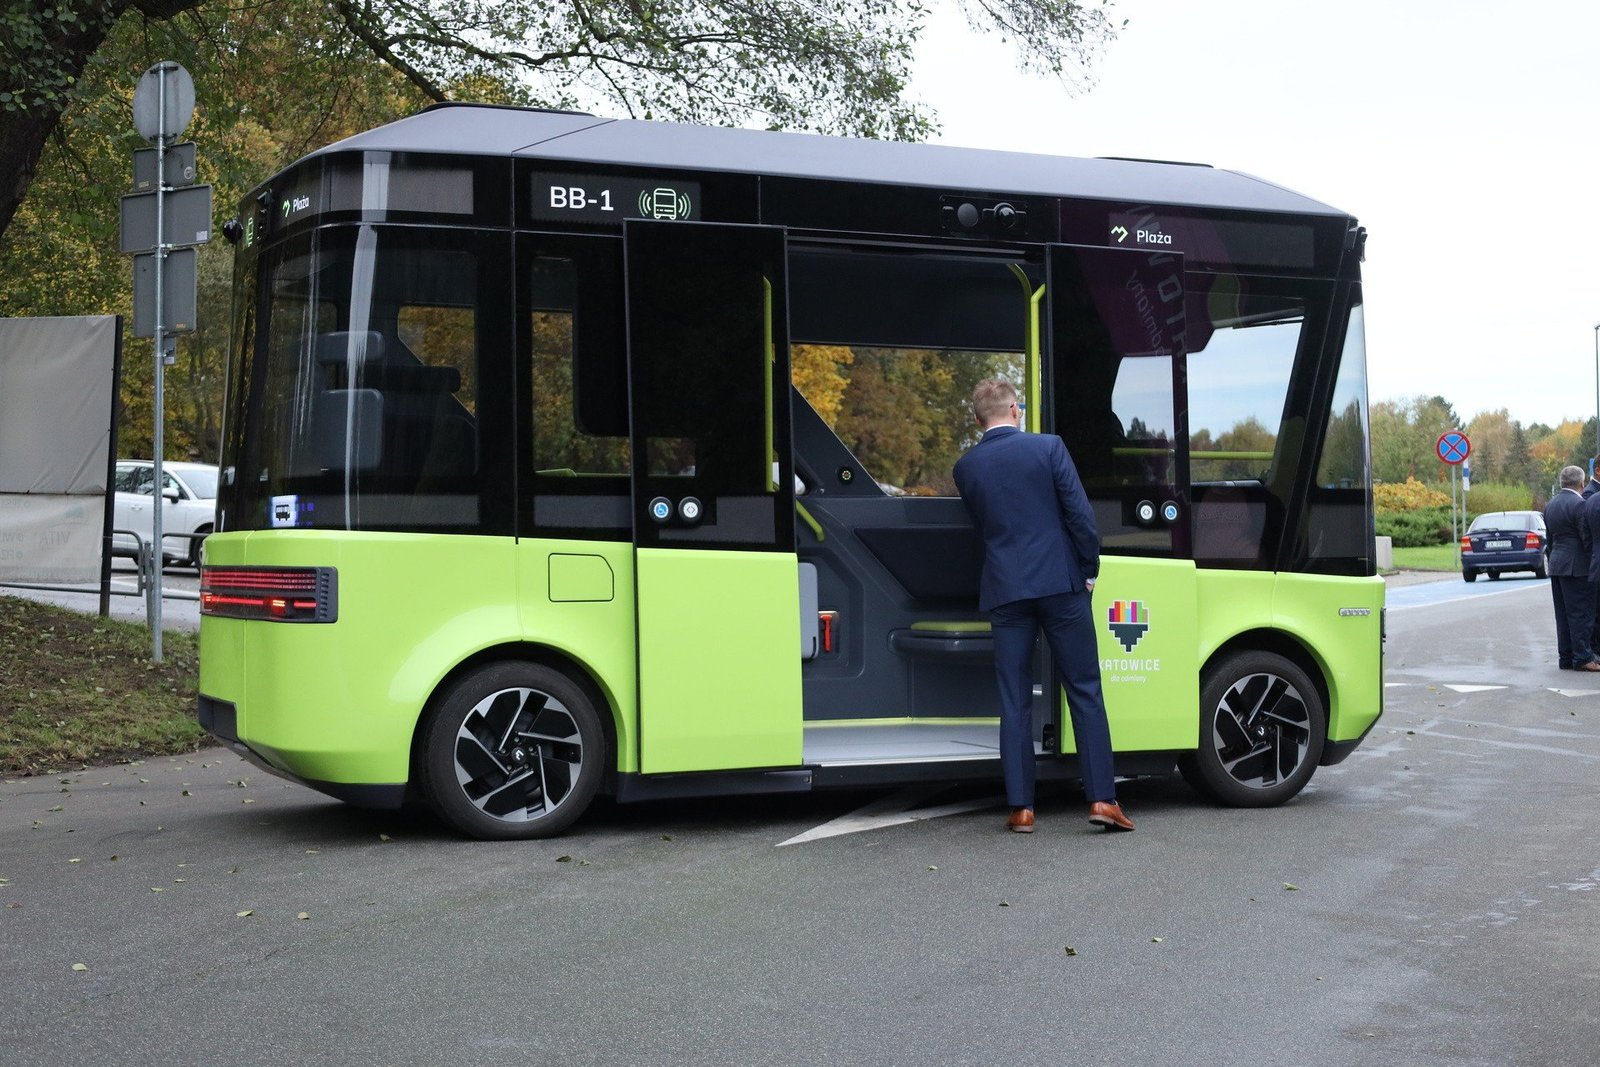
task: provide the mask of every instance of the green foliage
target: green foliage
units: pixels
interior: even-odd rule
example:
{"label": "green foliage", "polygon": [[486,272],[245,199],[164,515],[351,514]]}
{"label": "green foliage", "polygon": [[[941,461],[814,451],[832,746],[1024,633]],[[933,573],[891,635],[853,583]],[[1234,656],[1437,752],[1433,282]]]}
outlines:
{"label": "green foliage", "polygon": [[1482,514],[1493,512],[1535,510],[1535,506],[1531,492],[1525,484],[1506,482],[1479,482],[1476,477],[1472,481],[1470,492],[1465,493],[1468,516],[1473,517]]}
{"label": "green foliage", "polygon": [[94,38],[105,33],[124,5],[70,0],[56,0],[48,6],[29,0],[13,0],[0,10],[0,60],[5,71],[5,83],[0,89],[0,111],[33,115],[58,113],[67,103],[77,86],[79,69],[71,50],[62,46],[73,38]]}
{"label": "green foliage", "polygon": [[1427,507],[1404,511],[1379,512],[1376,517],[1376,534],[1391,537],[1395,547],[1419,547],[1433,545],[1449,544],[1452,534],[1449,506]]}

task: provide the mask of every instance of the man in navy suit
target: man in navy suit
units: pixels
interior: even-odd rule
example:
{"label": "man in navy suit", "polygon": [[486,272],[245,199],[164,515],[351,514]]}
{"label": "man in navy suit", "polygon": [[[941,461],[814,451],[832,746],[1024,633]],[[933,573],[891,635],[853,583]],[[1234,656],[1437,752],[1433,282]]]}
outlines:
{"label": "man in navy suit", "polygon": [[1557,625],[1558,665],[1563,669],[1600,672],[1591,644],[1596,608],[1595,590],[1590,581],[1591,531],[1585,520],[1585,503],[1579,490],[1585,480],[1585,473],[1581,467],[1568,465],[1560,473],[1560,488],[1545,508],[1549,552],[1547,564]]}
{"label": "man in navy suit", "polygon": [[1102,692],[1091,596],[1099,565],[1099,543],[1092,510],[1068,452],[1059,436],[1025,434],[1021,429],[1022,413],[1014,388],[1004,380],[988,379],[975,386],[972,409],[984,436],[954,465],[954,480],[984,544],[979,606],[990,613],[1001,710],[1000,746],[1012,831],[1031,832],[1034,826],[1035,756],[1031,725],[1034,645],[1042,627],[1066,689],[1090,822],[1112,831],[1135,829],[1116,801],[1111,745]]}

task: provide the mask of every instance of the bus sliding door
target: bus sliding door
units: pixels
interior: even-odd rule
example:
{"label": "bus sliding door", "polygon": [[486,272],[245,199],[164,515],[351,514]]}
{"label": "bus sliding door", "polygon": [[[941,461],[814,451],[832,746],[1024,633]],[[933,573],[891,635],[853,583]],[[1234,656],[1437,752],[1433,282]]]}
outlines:
{"label": "bus sliding door", "polygon": [[[1114,747],[1119,751],[1190,749],[1198,736],[1196,583],[1190,548],[1183,258],[1179,255],[1099,247],[1051,246],[1047,266],[1046,390],[1051,398],[1046,429],[1063,436],[1095,512],[1102,553],[1101,576],[1093,595],[1103,682]],[[1069,719],[1060,715],[1061,752],[1073,752]]]}
{"label": "bus sliding door", "polygon": [[640,763],[642,773],[795,766],[801,760],[802,728],[798,570],[794,546],[794,501],[788,394],[789,372],[784,232],[773,228],[634,220],[625,229],[639,677]]}

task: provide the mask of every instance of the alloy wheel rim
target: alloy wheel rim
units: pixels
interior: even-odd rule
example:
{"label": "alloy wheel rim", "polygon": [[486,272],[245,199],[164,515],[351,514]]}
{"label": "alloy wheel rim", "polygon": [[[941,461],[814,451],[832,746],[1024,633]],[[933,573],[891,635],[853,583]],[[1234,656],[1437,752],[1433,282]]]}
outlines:
{"label": "alloy wheel rim", "polygon": [[576,785],[583,762],[583,745],[577,721],[569,709],[551,694],[532,688],[508,688],[483,697],[466,715],[455,738],[454,759],[457,781],[466,799],[487,816],[506,822],[529,822],[546,817],[563,803]]}
{"label": "alloy wheel rim", "polygon": [[1311,743],[1311,718],[1305,700],[1296,687],[1280,675],[1264,672],[1241,676],[1220,698],[1213,721],[1213,743],[1221,767],[1234,781],[1248,788],[1265,789],[1278,786],[1303,766]]}

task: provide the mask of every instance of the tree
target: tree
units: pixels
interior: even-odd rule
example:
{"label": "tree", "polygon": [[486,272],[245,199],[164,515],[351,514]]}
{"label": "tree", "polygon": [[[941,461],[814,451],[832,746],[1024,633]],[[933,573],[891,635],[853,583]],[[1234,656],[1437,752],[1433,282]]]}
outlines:
{"label": "tree", "polygon": [[[463,89],[485,84],[512,88],[519,101],[554,107],[616,107],[631,116],[917,140],[934,129],[933,116],[905,95],[912,49],[929,9],[892,0],[652,0],[573,0],[569,3],[487,0],[323,0],[266,0],[252,8],[232,8],[223,0],[11,0],[0,17],[0,54],[6,62],[6,84],[0,88],[0,238],[5,235],[35,175],[42,151],[68,106],[83,95],[86,71],[128,11],[152,23],[194,13],[195,48],[242,60],[265,39],[232,33],[233,22],[264,18],[293,38],[306,21],[328,30],[314,50],[344,51],[356,42],[431,100],[463,98]],[[1101,0],[957,0],[975,30],[999,33],[1016,46],[1022,65],[1073,82],[1115,30]]]}

